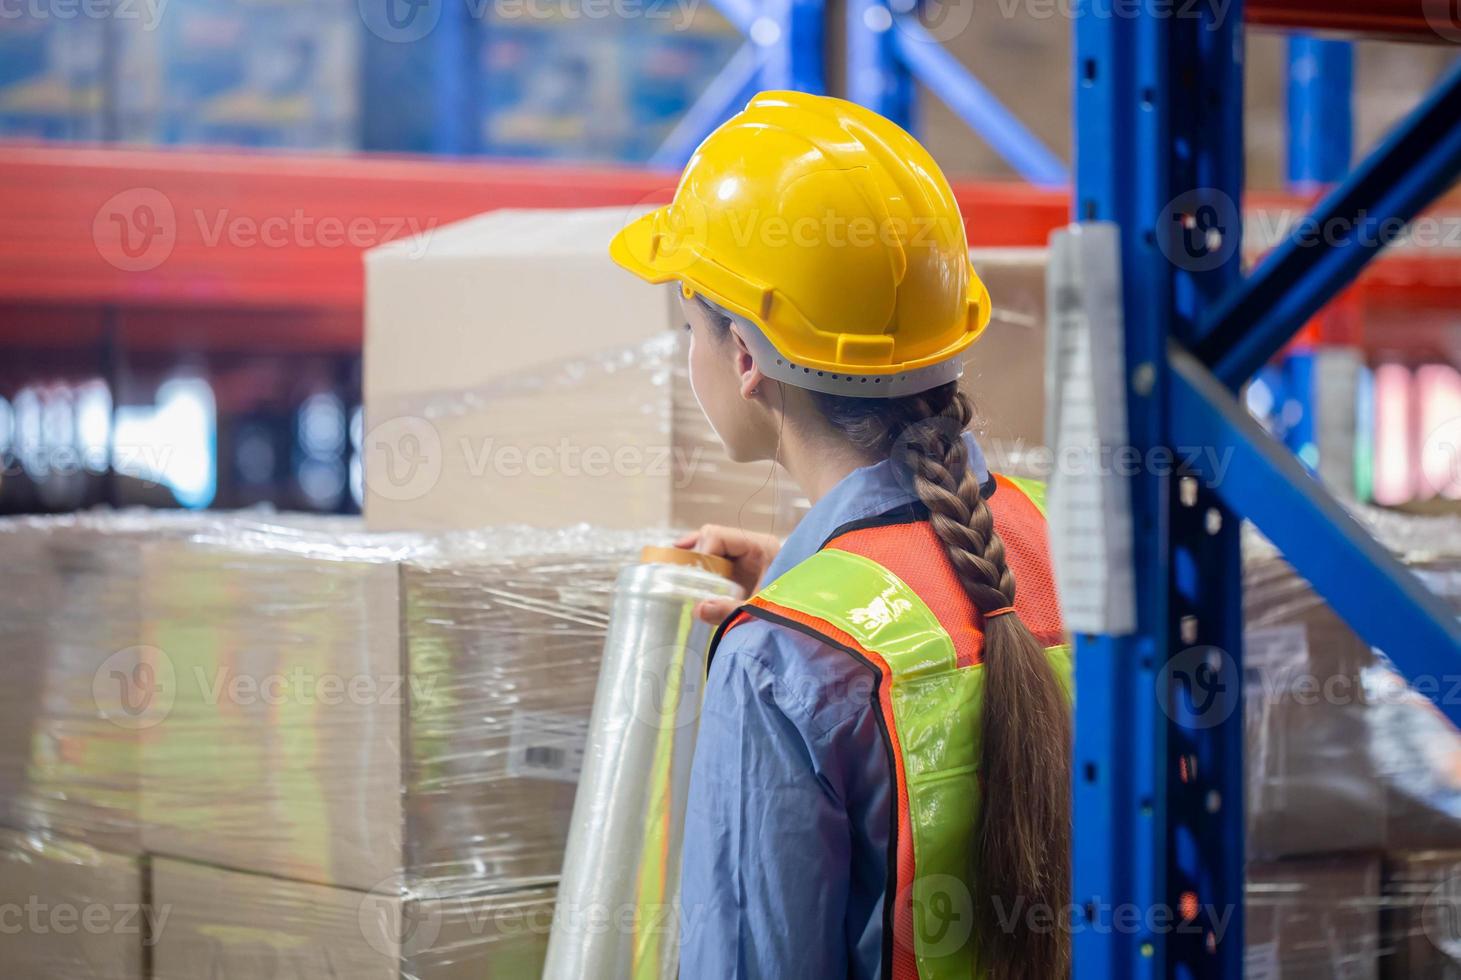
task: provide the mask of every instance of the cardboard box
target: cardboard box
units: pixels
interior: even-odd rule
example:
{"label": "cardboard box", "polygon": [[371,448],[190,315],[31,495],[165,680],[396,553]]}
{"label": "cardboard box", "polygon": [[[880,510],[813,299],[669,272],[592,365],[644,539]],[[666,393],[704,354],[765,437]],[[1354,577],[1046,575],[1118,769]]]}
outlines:
{"label": "cardboard box", "polygon": [[1247,871],[1245,922],[1245,977],[1258,980],[1365,980],[1379,976],[1380,951],[1380,860],[1375,854],[1319,858],[1250,865]]}
{"label": "cardboard box", "polygon": [[[606,527],[693,526],[714,521],[785,534],[807,506],[787,476],[767,463],[732,464],[699,408],[688,380],[682,322],[673,288],[651,288],[611,263],[607,244],[637,208],[495,212],[367,252],[364,475],[366,519],[373,530],[428,530],[477,527],[509,520],[550,527],[581,520]],[[982,416],[975,431],[990,444],[993,464],[1018,473],[1029,450],[1041,443],[1043,421],[1044,251],[998,250],[972,254],[996,301],[991,329],[974,349],[965,384]]]}
{"label": "cardboard box", "polygon": [[1458,980],[1461,976],[1461,851],[1392,852],[1386,856],[1384,891],[1382,976],[1396,980]]}
{"label": "cardboard box", "polygon": [[552,917],[554,889],[546,887],[499,894],[409,894],[383,888],[368,893],[295,882],[158,858],[152,865],[152,900],[158,916],[166,915],[153,955],[152,980],[274,980],[286,977],[347,977],[353,980],[518,980],[540,974]]}
{"label": "cardboard box", "polygon": [[58,835],[120,853],[139,853],[137,782],[140,763],[135,729],[129,712],[138,679],[132,672],[141,635],[138,564],[142,543],[162,538],[182,536],[204,519],[184,513],[144,514],[122,512],[0,521],[0,657],[6,666],[6,683],[0,686],[0,824]]}
{"label": "cardboard box", "polygon": [[592,531],[536,532],[520,527],[432,542],[398,536],[235,533],[147,547],[143,561],[145,644],[164,692],[141,729],[143,845],[150,853],[306,882],[368,890],[407,872],[439,889],[507,888],[554,880],[559,872],[614,579],[647,539],[643,534]]}
{"label": "cardboard box", "polygon": [[144,943],[149,937],[148,915],[144,903],[143,874],[136,857],[111,854],[81,843],[43,835],[0,830],[0,963],[8,980],[144,980]]}
{"label": "cardboard box", "polygon": [[1375,660],[1371,651],[1267,543],[1250,534],[1245,541],[1245,606],[1244,675],[1248,829],[1248,854],[1262,859],[1336,851],[1379,851],[1385,845],[1386,797],[1369,751],[1369,718],[1360,672]]}

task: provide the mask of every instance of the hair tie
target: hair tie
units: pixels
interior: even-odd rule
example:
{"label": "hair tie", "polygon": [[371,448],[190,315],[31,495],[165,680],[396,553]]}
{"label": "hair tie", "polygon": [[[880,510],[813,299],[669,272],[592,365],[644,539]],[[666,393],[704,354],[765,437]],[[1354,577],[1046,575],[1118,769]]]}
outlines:
{"label": "hair tie", "polygon": [[1011,605],[1003,607],[987,612],[983,614],[985,621],[989,620],[999,616],[1010,614],[1016,612],[1015,607]]}

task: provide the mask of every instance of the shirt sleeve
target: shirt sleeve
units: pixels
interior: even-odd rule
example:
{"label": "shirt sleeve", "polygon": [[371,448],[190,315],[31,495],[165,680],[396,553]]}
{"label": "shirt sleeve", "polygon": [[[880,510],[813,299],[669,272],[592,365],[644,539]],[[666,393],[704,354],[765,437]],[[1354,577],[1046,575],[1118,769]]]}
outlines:
{"label": "shirt sleeve", "polygon": [[709,672],[687,806],[681,892],[681,976],[683,980],[846,976],[848,970],[844,920],[849,885],[851,836],[848,814],[833,785],[818,771],[816,739],[808,735],[805,705],[757,654],[755,645],[731,643],[739,629],[726,636]]}

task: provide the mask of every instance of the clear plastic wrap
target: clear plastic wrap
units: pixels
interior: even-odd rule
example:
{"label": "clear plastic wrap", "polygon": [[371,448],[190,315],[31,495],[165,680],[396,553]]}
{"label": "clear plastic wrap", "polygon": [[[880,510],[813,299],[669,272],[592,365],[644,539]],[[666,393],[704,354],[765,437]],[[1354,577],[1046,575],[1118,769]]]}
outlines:
{"label": "clear plastic wrap", "polygon": [[680,874],[684,818],[712,629],[693,615],[696,604],[711,598],[743,599],[742,590],[728,579],[698,566],[652,560],[627,567],[618,578],[590,725],[584,765],[565,854],[559,909],[550,941],[544,980],[575,980],[632,976],[641,980],[674,980],[679,968]]}
{"label": "clear plastic wrap", "polygon": [[[531,975],[542,962],[616,575],[663,532],[507,527],[437,536],[365,533],[358,521],[233,515],[162,516],[118,519],[0,521],[7,605],[0,640],[13,677],[0,730],[0,801],[6,823],[33,829],[63,847],[69,838],[106,843],[119,860],[221,879],[159,904],[187,914],[159,937],[156,964],[183,964],[172,976],[273,977],[288,965],[338,963],[341,975],[440,978]],[[397,950],[361,949],[362,923],[392,914],[399,920]],[[543,909],[509,937],[494,931],[498,908]],[[295,896],[345,917],[338,922],[300,913]]]}
{"label": "clear plastic wrap", "polygon": [[[1247,927],[1248,977],[1461,978],[1461,735],[1426,695],[1446,697],[1461,677],[1402,679],[1382,651],[1373,650],[1351,631],[1267,541],[1249,528],[1245,534],[1245,676],[1249,833]],[[1461,520],[1356,508],[1355,516],[1432,589],[1461,610]]]}
{"label": "clear plastic wrap", "polygon": [[663,331],[649,339],[587,356],[552,362],[472,388],[368,397],[366,408],[365,512],[370,527],[379,530],[435,530],[473,528],[512,521],[549,528],[573,520],[617,528],[693,526],[709,522],[739,524],[751,530],[787,532],[808,505],[783,471],[768,462],[731,463],[697,403],[688,380],[685,331]]}
{"label": "clear plastic wrap", "polygon": [[152,933],[151,908],[145,902],[144,874],[138,857],[112,854],[83,843],[37,833],[0,830],[0,973],[15,980],[143,980],[147,975],[144,957],[145,937]]}

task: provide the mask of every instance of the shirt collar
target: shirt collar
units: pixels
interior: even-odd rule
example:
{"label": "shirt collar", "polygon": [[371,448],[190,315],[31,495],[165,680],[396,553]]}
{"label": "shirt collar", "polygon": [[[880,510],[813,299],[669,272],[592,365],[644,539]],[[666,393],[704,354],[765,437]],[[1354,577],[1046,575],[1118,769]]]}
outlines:
{"label": "shirt collar", "polygon": [[[779,553],[763,577],[762,584],[768,583],[815,553],[838,528],[850,523],[875,517],[917,501],[917,494],[899,475],[889,459],[854,470],[841,480],[811,508],[785,540]],[[988,467],[982,450],[972,435],[966,432],[963,437],[969,452],[969,462],[981,484],[989,480]]]}

